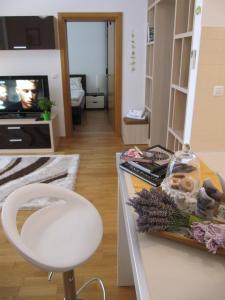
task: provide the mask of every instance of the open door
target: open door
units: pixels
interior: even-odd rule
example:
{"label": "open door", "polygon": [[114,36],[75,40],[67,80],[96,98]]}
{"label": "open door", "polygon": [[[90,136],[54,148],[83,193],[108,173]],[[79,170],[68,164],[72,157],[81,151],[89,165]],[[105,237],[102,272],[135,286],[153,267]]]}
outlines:
{"label": "open door", "polygon": [[108,111],[108,115],[109,121],[112,126],[113,129],[115,129],[115,23],[110,21],[111,22],[107,22],[107,74],[107,90],[108,94],[107,96],[108,104],[107,102]]}

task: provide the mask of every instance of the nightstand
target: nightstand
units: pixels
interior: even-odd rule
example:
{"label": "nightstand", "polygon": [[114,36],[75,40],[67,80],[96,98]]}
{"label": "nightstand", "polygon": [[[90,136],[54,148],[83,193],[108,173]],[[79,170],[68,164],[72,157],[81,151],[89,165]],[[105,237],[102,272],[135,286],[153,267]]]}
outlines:
{"label": "nightstand", "polygon": [[104,93],[86,93],[86,108],[89,109],[104,109],[105,105],[105,100]]}

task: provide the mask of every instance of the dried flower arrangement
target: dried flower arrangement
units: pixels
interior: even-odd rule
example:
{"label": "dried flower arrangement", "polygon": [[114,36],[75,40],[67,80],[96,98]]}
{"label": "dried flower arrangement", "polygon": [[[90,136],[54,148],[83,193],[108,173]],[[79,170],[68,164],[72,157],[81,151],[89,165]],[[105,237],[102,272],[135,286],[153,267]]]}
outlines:
{"label": "dried flower arrangement", "polygon": [[215,224],[209,223],[211,224],[197,223],[193,223],[191,227],[190,234],[190,236],[196,240],[201,243],[204,243],[207,249],[215,255],[218,249],[219,248],[224,248],[225,250],[225,224]]}
{"label": "dried flower arrangement", "polygon": [[[131,198],[127,204],[133,207],[135,211],[138,215],[137,220],[137,228],[139,232],[146,232],[173,231],[177,232],[185,229],[185,234],[194,239],[200,243],[204,243],[207,249],[211,252],[215,254],[218,248],[225,248],[225,224],[216,224],[205,222],[205,218],[201,218],[197,216],[183,211],[179,209],[172,198],[167,194],[159,189],[153,188],[149,191],[145,189],[137,193],[135,197]],[[218,199],[225,196],[217,190],[208,182],[204,184],[208,193],[213,192],[209,195],[215,194]],[[205,199],[201,199],[202,202]]]}

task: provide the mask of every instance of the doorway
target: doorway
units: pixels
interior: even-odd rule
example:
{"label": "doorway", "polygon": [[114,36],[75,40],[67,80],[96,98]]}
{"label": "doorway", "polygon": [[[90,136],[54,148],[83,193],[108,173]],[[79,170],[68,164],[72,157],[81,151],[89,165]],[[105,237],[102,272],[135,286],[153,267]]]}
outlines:
{"label": "doorway", "polygon": [[[108,104],[108,98],[112,99],[112,104],[114,104],[114,83],[114,63],[114,32],[109,28],[114,27],[114,22],[94,21],[83,22],[77,21],[73,22],[67,21],[67,28],[68,52],[71,95],[72,112],[73,126],[75,134],[80,127],[85,127],[86,123],[89,123],[89,118],[93,120],[92,126],[97,126],[94,116],[106,119],[107,120],[114,132],[114,121],[111,117],[111,110],[112,110]],[[103,124],[104,128],[109,124]],[[108,65],[108,61],[113,63],[109,64]],[[110,43],[110,47],[108,47],[109,41]],[[107,97],[109,93],[111,97]]]}
{"label": "doorway", "polygon": [[121,136],[121,115],[122,81],[122,13],[58,13],[59,29],[60,52],[61,56],[62,80],[63,87],[64,109],[65,125],[65,129],[66,137],[70,138],[73,134],[73,130],[71,108],[70,90],[69,67],[68,49],[67,32],[67,22],[84,22],[109,21],[114,22],[115,26],[115,56],[114,54],[115,62],[115,75],[114,86],[115,96],[114,105],[112,106],[111,115],[114,131],[116,135]]}

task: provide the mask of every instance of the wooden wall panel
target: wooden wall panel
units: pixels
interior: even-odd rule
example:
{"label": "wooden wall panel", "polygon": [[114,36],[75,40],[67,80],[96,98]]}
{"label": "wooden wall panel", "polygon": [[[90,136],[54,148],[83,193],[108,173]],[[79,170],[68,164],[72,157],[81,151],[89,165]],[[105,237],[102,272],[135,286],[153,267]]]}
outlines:
{"label": "wooden wall panel", "polygon": [[199,65],[194,114],[193,118],[192,135],[191,145],[194,150],[203,151],[225,151],[225,95],[220,97],[213,97],[213,86],[225,86],[225,27],[203,27],[202,33]]}

